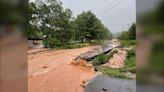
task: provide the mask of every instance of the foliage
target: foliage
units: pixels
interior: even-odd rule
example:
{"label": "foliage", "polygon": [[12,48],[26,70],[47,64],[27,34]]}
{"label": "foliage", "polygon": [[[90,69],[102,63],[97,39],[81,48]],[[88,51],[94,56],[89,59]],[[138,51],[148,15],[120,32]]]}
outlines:
{"label": "foliage", "polygon": [[72,38],[72,32],[71,27],[72,29],[71,22],[72,14],[70,10],[68,9],[63,9],[61,5],[61,2],[60,2],[56,0],[48,0],[47,3],[49,4],[41,3],[38,7],[38,14],[39,20],[41,23],[40,27],[44,35],[46,35],[46,39],[43,41],[48,41],[45,43],[48,43],[48,46],[51,48],[58,46],[64,45],[65,44],[71,40]]}
{"label": "foliage", "polygon": [[114,69],[109,67],[99,66],[100,65],[102,64],[100,63],[98,63],[99,65],[95,65],[95,70],[102,72],[102,73],[111,77],[124,78],[128,78],[125,73],[127,72],[136,73],[136,64],[135,53],[135,49],[131,49],[133,50],[129,50],[127,53],[127,56],[125,61],[124,61],[125,63],[124,67],[118,69]]}
{"label": "foliage", "polygon": [[128,39],[133,40],[137,39],[136,38],[136,24],[134,22],[129,29],[128,32]]}
{"label": "foliage", "polygon": [[[101,22],[92,12],[88,11],[89,12],[84,12],[77,16],[77,18],[73,17],[72,14],[71,10],[62,8],[62,2],[61,4],[60,0],[49,0],[45,1],[41,0],[36,1],[36,3],[29,3],[28,7],[28,11],[29,15],[28,16],[29,22],[27,34],[29,38],[42,38],[44,39],[43,42],[45,46],[45,47],[54,48],[63,47],[63,45],[67,45],[69,49],[71,47],[77,46],[68,43],[74,41],[78,44],[80,40],[80,42],[84,43],[89,42],[90,44],[92,40],[97,40],[112,39],[112,34]],[[70,45],[70,47],[69,47],[68,45]]]}
{"label": "foliage", "polygon": [[68,43],[68,44],[54,48],[56,49],[57,48],[62,49],[66,49],[79,48],[89,46],[93,45],[90,43],[77,43],[71,44],[73,43]]}
{"label": "foliage", "polygon": [[107,63],[110,58],[113,57],[114,54],[118,52],[117,50],[115,50],[111,51],[111,53],[109,55],[103,54],[98,55],[92,62],[93,65],[96,66],[97,66]]}
{"label": "foliage", "polygon": [[127,51],[127,57],[128,59],[136,55],[136,53],[135,49],[130,49],[132,50]]}
{"label": "foliage", "polygon": [[104,27],[104,26],[98,18],[90,11],[86,12],[84,12],[77,16],[77,18],[75,20],[75,33],[76,37],[75,35],[76,38],[74,39],[79,40],[82,42],[87,42],[85,41],[89,42],[94,39],[110,39],[112,38],[112,34],[111,33],[108,29],[109,28]]}
{"label": "foliage", "polygon": [[121,40],[128,40],[128,32],[126,31],[121,31],[123,32],[119,33],[118,39]]}
{"label": "foliage", "polygon": [[134,40],[120,40],[120,47],[127,47],[136,45],[136,41]]}
{"label": "foliage", "polygon": [[127,30],[129,31],[123,31],[119,34],[118,39],[123,40],[135,40],[136,38],[136,24],[134,22],[129,29]]}
{"label": "foliage", "polygon": [[25,33],[28,37],[29,38],[42,38],[43,36],[42,32],[40,31],[39,30],[36,21],[37,23],[37,15],[36,17],[37,11],[37,7],[35,3],[32,2],[28,4],[28,9],[27,7],[28,14],[28,18],[27,18],[29,22],[28,21],[27,29],[28,29]]}
{"label": "foliage", "polygon": [[136,73],[136,57],[135,59],[136,55],[135,52],[136,54],[135,49],[131,49],[133,50],[129,50],[127,53],[127,56],[125,62],[124,60],[125,63],[123,68],[122,69],[123,71],[128,72]]}
{"label": "foliage", "polygon": [[123,78],[127,78],[125,74],[121,71],[118,69],[113,69],[108,67],[100,66],[96,66],[95,69],[101,72],[106,75],[110,76],[110,77]]}
{"label": "foliage", "polygon": [[103,54],[99,55],[92,61],[92,63],[95,67],[96,66],[104,64],[108,62],[109,58],[107,55]]}

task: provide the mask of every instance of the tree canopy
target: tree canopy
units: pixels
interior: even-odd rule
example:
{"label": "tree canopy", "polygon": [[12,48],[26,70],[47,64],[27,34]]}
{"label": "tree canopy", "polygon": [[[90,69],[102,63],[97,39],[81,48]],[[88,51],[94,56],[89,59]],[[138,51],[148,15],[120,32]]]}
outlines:
{"label": "tree canopy", "polygon": [[104,26],[101,22],[91,11],[86,11],[88,12],[84,12],[77,16],[77,18],[75,20],[75,30],[76,38],[77,40],[86,41],[90,42],[92,40],[98,39],[96,40],[103,39],[110,39],[112,38],[112,34],[111,33],[106,26],[105,28]]}
{"label": "tree canopy", "polygon": [[123,31],[119,34],[118,39],[125,40],[135,40],[136,38],[136,25],[137,24],[133,23],[128,30],[129,31]]}

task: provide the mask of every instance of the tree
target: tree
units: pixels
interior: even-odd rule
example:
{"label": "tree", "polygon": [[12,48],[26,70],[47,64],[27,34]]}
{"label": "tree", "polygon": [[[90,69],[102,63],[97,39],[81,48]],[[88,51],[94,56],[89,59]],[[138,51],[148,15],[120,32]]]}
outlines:
{"label": "tree", "polygon": [[128,36],[128,32],[127,31],[123,31],[119,34],[118,39],[123,40],[128,40],[129,39]]}
{"label": "tree", "polygon": [[42,32],[38,29],[37,25],[38,23],[37,18],[36,14],[37,16],[37,7],[35,3],[32,2],[28,4],[28,8],[27,9],[28,13],[28,17],[27,18],[29,22],[28,21],[27,29],[29,29],[25,32],[28,38],[42,38],[43,37]]}
{"label": "tree", "polygon": [[44,42],[46,47],[50,47],[52,48],[56,46],[60,46],[65,44],[71,40],[72,38],[72,27],[71,23],[72,13],[69,9],[63,9],[62,4],[60,1],[56,0],[47,0],[47,2],[45,2],[39,1],[37,4],[37,22],[40,29],[43,34],[46,38],[45,37]]}
{"label": "tree", "polygon": [[[111,35],[111,34],[107,28],[105,27],[104,26],[101,22],[91,11],[86,11],[88,12],[84,12],[77,16],[76,21],[75,19],[76,28],[75,26],[76,30],[75,28],[76,37],[77,37],[76,39],[81,41],[82,42],[90,42],[92,40],[101,39],[105,39],[113,37]],[[106,37],[109,36],[111,37]]]}
{"label": "tree", "polygon": [[135,40],[136,38],[136,24],[134,22],[129,29],[128,32],[128,39],[130,39]]}
{"label": "tree", "polygon": [[135,40],[136,38],[136,24],[134,22],[129,29],[127,30],[129,31],[123,31],[119,34],[118,39],[123,40]]}

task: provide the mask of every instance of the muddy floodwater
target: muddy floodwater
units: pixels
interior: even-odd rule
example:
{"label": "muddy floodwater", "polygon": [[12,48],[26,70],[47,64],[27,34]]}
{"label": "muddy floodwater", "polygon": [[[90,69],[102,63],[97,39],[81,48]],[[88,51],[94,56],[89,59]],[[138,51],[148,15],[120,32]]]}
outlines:
{"label": "muddy floodwater", "polygon": [[123,79],[113,78],[106,76],[100,75],[98,76],[97,76],[91,80],[85,88],[85,92],[136,92],[136,82],[135,80]]}

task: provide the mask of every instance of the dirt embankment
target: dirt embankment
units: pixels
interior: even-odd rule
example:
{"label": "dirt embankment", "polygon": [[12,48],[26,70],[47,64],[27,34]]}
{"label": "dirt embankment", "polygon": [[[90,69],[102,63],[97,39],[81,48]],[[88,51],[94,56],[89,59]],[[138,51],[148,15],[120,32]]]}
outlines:
{"label": "dirt embankment", "polygon": [[110,61],[102,66],[107,66],[113,68],[117,68],[115,69],[120,68],[122,68],[124,65],[124,60],[126,59],[127,51],[123,49],[118,49],[117,51],[119,52],[115,53],[111,59],[108,60]]}
{"label": "dirt embankment", "polygon": [[[93,66],[84,63],[83,61],[81,66],[81,63],[80,65],[72,64],[73,59],[75,58],[82,53],[84,53],[88,51],[94,47],[86,47],[84,48],[75,49],[59,50],[49,50],[51,51],[46,50],[44,51],[34,50],[35,53],[32,53],[32,51],[28,51],[32,54],[29,54],[28,69],[29,76],[28,83],[28,88],[29,92],[84,92],[84,88],[83,87],[86,82],[91,79],[95,76],[95,72],[90,68]],[[39,52],[39,53],[36,52],[40,51]]]}

